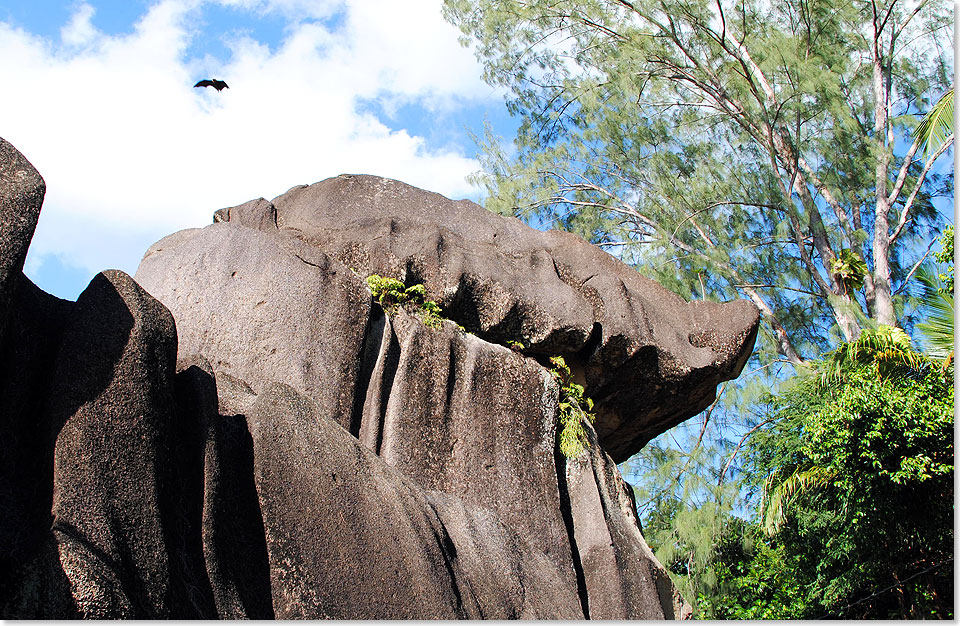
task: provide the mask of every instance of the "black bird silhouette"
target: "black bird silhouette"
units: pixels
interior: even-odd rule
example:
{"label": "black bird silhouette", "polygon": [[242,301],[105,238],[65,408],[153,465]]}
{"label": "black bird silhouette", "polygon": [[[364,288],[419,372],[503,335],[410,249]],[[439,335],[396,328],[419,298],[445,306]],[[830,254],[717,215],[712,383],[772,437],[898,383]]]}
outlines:
{"label": "black bird silhouette", "polygon": [[218,79],[205,79],[200,81],[194,85],[195,88],[200,87],[206,87],[210,86],[215,88],[219,92],[225,88],[229,88],[226,82]]}

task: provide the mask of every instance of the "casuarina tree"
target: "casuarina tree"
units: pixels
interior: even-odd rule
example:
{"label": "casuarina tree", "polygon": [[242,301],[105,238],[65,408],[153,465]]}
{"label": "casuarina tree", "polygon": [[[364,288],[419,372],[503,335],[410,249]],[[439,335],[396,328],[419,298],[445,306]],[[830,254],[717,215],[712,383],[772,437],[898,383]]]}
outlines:
{"label": "casuarina tree", "polygon": [[931,199],[952,193],[952,174],[938,173],[937,162],[952,146],[952,132],[925,151],[911,130],[952,81],[951,6],[944,2],[789,0],[774,3],[745,0],[445,0],[445,15],[459,26],[484,64],[486,80],[507,89],[509,109],[522,121],[512,149],[488,134],[479,179],[488,187],[488,208],[574,231],[605,247],[685,296],[718,299],[749,297],[764,314],[767,357],[797,364],[875,324],[898,326],[898,290],[941,224]]}

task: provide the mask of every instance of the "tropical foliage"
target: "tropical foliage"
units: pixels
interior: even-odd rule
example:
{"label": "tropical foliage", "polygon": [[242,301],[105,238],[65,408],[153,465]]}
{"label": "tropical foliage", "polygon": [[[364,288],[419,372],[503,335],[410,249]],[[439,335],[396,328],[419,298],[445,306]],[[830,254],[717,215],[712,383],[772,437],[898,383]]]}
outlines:
{"label": "tropical foliage", "polygon": [[954,132],[954,91],[951,87],[941,98],[920,123],[915,130],[915,135],[918,139],[921,151],[928,156],[950,141],[950,137]]}
{"label": "tropical foliage", "polygon": [[[911,136],[919,116],[952,80],[949,54],[952,7],[944,1],[794,0],[773,3],[744,0],[445,0],[445,14],[460,27],[484,65],[487,81],[508,89],[508,107],[522,122],[511,149],[490,135],[484,140],[483,171],[476,179],[489,189],[488,208],[540,224],[569,229],[615,253],[685,297],[723,299],[747,297],[760,308],[766,322],[761,340],[765,364],[778,357],[798,365],[875,323],[896,326],[904,298],[896,297],[925,244],[942,225],[931,201],[936,196],[952,196],[952,177],[933,168],[954,140],[942,123],[928,122],[920,135]],[[947,121],[945,103],[937,120]]]}
{"label": "tropical foliage", "polygon": [[938,274],[938,278],[943,284],[939,289],[945,293],[953,294],[954,290],[954,240],[955,236],[953,224],[945,228],[944,233],[940,240],[941,244],[941,251],[934,255],[937,262],[948,266],[944,273]]}
{"label": "tropical foliage", "polygon": [[426,291],[424,285],[416,284],[408,287],[400,280],[373,274],[366,278],[367,285],[376,301],[390,314],[398,308],[402,308],[415,315],[429,328],[440,329],[443,319],[439,305],[434,301],[426,299]]}
{"label": "tropical foliage", "polygon": [[[741,380],[720,390],[721,399],[698,418],[651,442],[623,468],[634,477],[645,536],[701,618],[946,617],[952,616],[953,271],[931,274],[923,263],[944,222],[933,202],[953,195],[953,172],[939,166],[952,148],[952,6],[942,0],[783,0],[444,0],[444,11],[484,63],[487,81],[506,90],[509,109],[521,122],[511,147],[490,133],[481,140],[483,170],[475,178],[488,189],[487,208],[536,224],[575,231],[688,299],[749,298],[764,318],[756,352]],[[953,230],[942,239],[941,263],[953,258]],[[907,333],[921,339],[927,355],[916,351]]]}
{"label": "tropical foliage", "polygon": [[558,414],[560,427],[559,440],[559,448],[566,458],[574,458],[580,455],[589,444],[583,423],[584,419],[591,423],[595,420],[595,416],[592,412],[593,406],[593,400],[585,395],[585,390],[583,386],[573,380],[573,374],[561,355],[549,358],[551,365],[551,374],[559,386]]}
{"label": "tropical foliage", "polygon": [[[750,495],[737,516],[732,515],[739,494],[723,480],[730,462],[715,463],[731,454],[701,445],[687,453],[655,443],[630,464],[644,476],[637,488],[647,538],[695,608],[695,617],[714,619],[952,617],[953,595],[953,323],[952,294],[944,293],[933,272],[922,268],[923,298],[929,321],[916,327],[927,340],[928,354],[919,353],[901,329],[882,326],[865,330],[857,340],[842,345],[806,367],[779,392],[753,404],[767,413],[737,445],[744,462],[739,467],[739,483]],[[929,338],[938,334],[945,348],[938,352]],[[689,485],[699,484],[700,498],[690,496]],[[671,481],[683,485],[680,491],[663,487]]]}
{"label": "tropical foliage", "polygon": [[[755,554],[763,563],[769,560],[765,550],[774,550],[794,565],[792,572],[802,601],[780,617],[912,618],[953,616],[953,379],[938,363],[914,351],[903,332],[881,327],[832,352],[794,387],[777,398],[775,424],[753,437],[747,451],[747,481],[762,494],[759,528],[765,533]],[[741,583],[745,572],[731,578]],[[750,559],[748,567],[760,567]]]}

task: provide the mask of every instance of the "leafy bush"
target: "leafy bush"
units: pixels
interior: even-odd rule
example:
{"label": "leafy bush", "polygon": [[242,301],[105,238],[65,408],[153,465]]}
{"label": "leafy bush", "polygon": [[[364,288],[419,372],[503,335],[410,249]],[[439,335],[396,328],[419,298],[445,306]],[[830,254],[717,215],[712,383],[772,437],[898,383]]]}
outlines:
{"label": "leafy bush", "polygon": [[439,305],[434,301],[426,299],[426,292],[424,284],[417,284],[407,287],[402,281],[389,277],[384,277],[374,274],[365,279],[374,297],[387,313],[393,313],[399,306],[417,316],[428,327],[434,329],[440,329],[443,319]]}
{"label": "leafy bush", "polygon": [[697,597],[697,618],[750,620],[799,618],[805,614],[807,606],[801,578],[797,574],[797,556],[788,554],[784,546],[778,545],[760,532],[759,527],[731,516],[727,521],[727,527],[719,540],[714,557],[717,581],[711,593],[700,593]]}
{"label": "leafy bush", "polygon": [[943,234],[940,239],[941,251],[934,254],[935,260],[946,267],[937,275],[942,284],[941,293],[953,294],[954,290],[954,229],[953,225],[948,225],[944,230]]}
{"label": "leafy bush", "polygon": [[[912,350],[902,330],[880,327],[833,351],[791,389],[779,396],[774,426],[752,437],[745,471],[762,494],[760,525],[765,532],[762,544],[782,555],[773,561],[757,550],[745,570],[734,572],[731,583],[746,584],[751,568],[759,568],[773,578],[778,561],[792,563],[803,601],[779,617],[912,618],[951,618],[953,614],[953,377],[936,362]],[[747,608],[740,604],[725,615],[730,617]]]}

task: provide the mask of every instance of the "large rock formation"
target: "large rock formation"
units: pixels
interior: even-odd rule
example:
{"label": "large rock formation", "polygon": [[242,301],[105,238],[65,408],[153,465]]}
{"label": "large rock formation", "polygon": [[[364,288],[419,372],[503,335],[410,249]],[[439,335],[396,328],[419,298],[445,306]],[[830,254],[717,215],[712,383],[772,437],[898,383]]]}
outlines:
{"label": "large rock formation", "polygon": [[[540,232],[477,207],[374,176],[344,176],[216,212],[213,226],[174,233],[149,248],[134,278],[113,270],[97,275],[75,304],[54,298],[33,285],[20,271],[43,197],[43,179],[11,145],[0,139],[0,509],[0,618],[546,618],[651,619],[680,617],[683,604],[641,535],[632,495],[615,466],[662,431],[699,412],[713,399],[717,383],[738,375],[755,338],[758,316],[751,304],[687,303],[605,253],[564,232]],[[568,459],[558,451],[559,384],[550,371],[551,356],[563,356],[596,404],[596,423],[583,422],[589,444],[580,456]],[[383,310],[363,280],[373,272],[422,286],[447,319],[436,328],[425,325],[412,309]]]}

